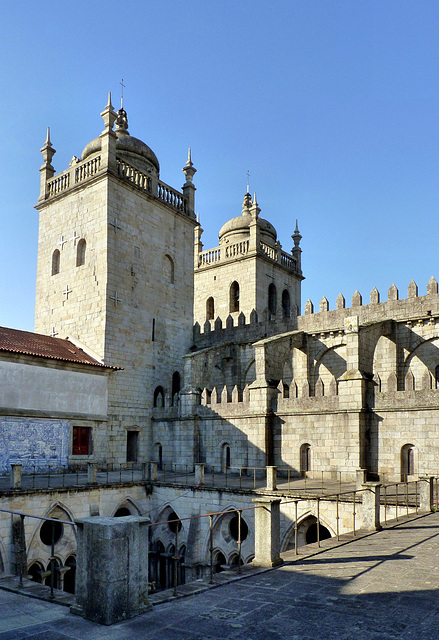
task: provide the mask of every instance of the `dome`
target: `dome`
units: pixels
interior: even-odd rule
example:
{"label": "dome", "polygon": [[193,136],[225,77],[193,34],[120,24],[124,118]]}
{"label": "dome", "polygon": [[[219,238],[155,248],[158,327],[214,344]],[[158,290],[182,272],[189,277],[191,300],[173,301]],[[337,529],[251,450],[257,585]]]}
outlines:
{"label": "dome", "polygon": [[[141,164],[139,168],[148,170],[152,164],[158,175],[160,168],[158,160],[151,148],[139,139],[129,134],[126,113],[124,109],[120,109],[117,113],[116,127],[115,132],[117,137],[116,144],[116,149],[122,156],[126,156],[127,161],[133,164]],[[81,154],[81,160],[84,160],[92,154],[101,150],[101,146],[102,142],[99,136],[86,145]]]}
{"label": "dome", "polygon": [[[219,232],[219,238],[220,242],[225,239],[226,236],[231,235],[249,235],[249,227],[253,217],[249,212],[240,216],[231,219],[222,226]],[[272,224],[263,218],[259,217],[257,219],[257,223],[263,236],[268,237],[274,242],[277,238],[277,234],[276,230]]]}

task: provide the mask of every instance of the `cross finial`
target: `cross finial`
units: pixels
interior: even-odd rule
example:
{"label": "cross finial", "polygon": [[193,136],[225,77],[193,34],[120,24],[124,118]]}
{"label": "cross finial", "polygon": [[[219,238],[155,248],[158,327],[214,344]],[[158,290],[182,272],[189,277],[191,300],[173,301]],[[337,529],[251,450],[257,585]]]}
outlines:
{"label": "cross finial", "polygon": [[246,173],[247,175],[247,193],[249,193],[249,183],[250,173],[248,169]]}
{"label": "cross finial", "polygon": [[124,85],[123,78],[122,78],[119,84],[121,85],[121,109],[123,109],[123,90],[126,85]]}

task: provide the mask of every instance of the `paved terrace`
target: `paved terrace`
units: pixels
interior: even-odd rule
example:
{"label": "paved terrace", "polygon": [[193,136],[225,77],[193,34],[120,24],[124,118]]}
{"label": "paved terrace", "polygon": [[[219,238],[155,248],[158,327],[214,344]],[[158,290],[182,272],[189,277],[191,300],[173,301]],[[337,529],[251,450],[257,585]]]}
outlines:
{"label": "paved terrace", "polygon": [[326,548],[302,547],[297,561],[291,552],[284,554],[285,564],[278,568],[264,571],[238,579],[220,574],[222,585],[191,597],[155,605],[152,611],[132,620],[109,627],[103,627],[71,615],[67,607],[37,600],[0,590],[0,640],[120,640],[140,639],[191,640],[437,640],[439,605],[438,576],[439,554],[439,514],[433,513],[387,528],[381,532],[362,536],[357,539],[337,544],[333,541],[325,541]]}

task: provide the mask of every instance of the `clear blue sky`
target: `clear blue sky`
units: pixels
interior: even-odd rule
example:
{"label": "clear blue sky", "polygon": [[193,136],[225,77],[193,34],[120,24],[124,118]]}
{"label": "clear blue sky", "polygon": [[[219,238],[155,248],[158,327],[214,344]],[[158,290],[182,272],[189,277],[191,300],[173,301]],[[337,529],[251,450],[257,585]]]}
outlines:
{"label": "clear blue sky", "polygon": [[386,300],[388,287],[395,282],[403,298],[413,277],[423,295],[430,275],[439,278],[438,257],[439,227],[439,3],[398,0],[263,0],[182,1],[156,0],[113,2],[2,0],[0,30],[0,84],[3,96],[0,226],[0,325],[33,330],[38,213],[33,209],[39,190],[40,151],[49,124],[56,153],[53,163],[57,172],[65,169],[74,154],[79,156],[86,143],[102,131],[101,112],[110,89],[117,105],[122,76],[126,84],[125,101],[131,133],[151,146],[161,162],[161,179],[178,188],[184,183],[181,168],[191,145],[196,174],[197,198],[206,248],[217,245],[217,232],[225,221],[239,214],[246,187],[246,170],[250,170],[250,191],[256,191],[262,214],[276,226],[283,248],[289,251],[296,217],[303,237],[303,304],[309,296],[316,306],[324,294],[334,309],[336,295],[342,291],[348,303],[357,288],[366,303],[374,285]]}

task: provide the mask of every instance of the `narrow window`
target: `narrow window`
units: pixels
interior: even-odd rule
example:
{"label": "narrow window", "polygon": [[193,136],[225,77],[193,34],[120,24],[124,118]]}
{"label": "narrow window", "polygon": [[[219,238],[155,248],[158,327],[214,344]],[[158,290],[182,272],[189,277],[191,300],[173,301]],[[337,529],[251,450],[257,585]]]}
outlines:
{"label": "narrow window", "polygon": [[239,285],[237,281],[235,281],[231,284],[230,291],[230,299],[229,310],[230,312],[234,312],[239,311],[239,300],[240,296]]}
{"label": "narrow window", "polygon": [[172,404],[173,406],[177,405],[178,401],[178,395],[180,391],[180,375],[177,371],[173,373],[172,380]]}
{"label": "narrow window", "polygon": [[153,406],[159,408],[165,407],[164,406],[164,391],[163,387],[159,386],[155,389],[154,394],[154,399]]}
{"label": "narrow window", "polygon": [[126,456],[127,462],[137,462],[138,446],[138,431],[127,430],[127,454]]}
{"label": "narrow window", "polygon": [[406,483],[408,476],[415,475],[415,462],[414,457],[415,448],[413,444],[407,444],[402,447],[401,452],[401,481]]}
{"label": "narrow window", "polygon": [[72,451],[72,455],[87,455],[91,454],[91,427],[84,427],[74,426],[73,428]]}
{"label": "narrow window", "polygon": [[57,249],[53,252],[52,257],[52,268],[51,275],[55,275],[59,273],[60,269],[60,251]]}
{"label": "narrow window", "polygon": [[169,255],[165,255],[163,261],[163,266],[164,278],[166,282],[173,284],[174,282],[174,263],[172,259]]}
{"label": "narrow window", "polygon": [[300,453],[300,471],[302,476],[305,476],[307,472],[311,471],[311,447],[307,442],[301,446]]}
{"label": "narrow window", "polygon": [[276,314],[277,302],[277,295],[276,288],[274,284],[275,283],[271,283],[268,288],[268,308],[271,315],[275,315]]}
{"label": "narrow window", "polygon": [[152,341],[155,341],[155,318],[153,318],[152,325]]}
{"label": "narrow window", "polygon": [[214,299],[213,297],[209,297],[206,302],[206,319],[209,320],[213,320],[214,318],[215,311],[214,304]]}
{"label": "narrow window", "polygon": [[82,266],[85,264],[86,244],[86,243],[85,239],[80,239],[77,246],[76,265],[77,267]]}
{"label": "narrow window", "polygon": [[231,451],[230,446],[226,443],[222,445],[222,461],[221,459],[222,471],[225,472],[231,465]]}
{"label": "narrow window", "polygon": [[156,443],[154,447],[154,451],[155,459],[158,465],[158,469],[161,470],[163,466],[163,453],[162,446],[160,443]]}
{"label": "narrow window", "polygon": [[289,293],[287,289],[284,289],[282,293],[282,312],[283,318],[289,318],[291,313],[290,308],[290,297]]}

